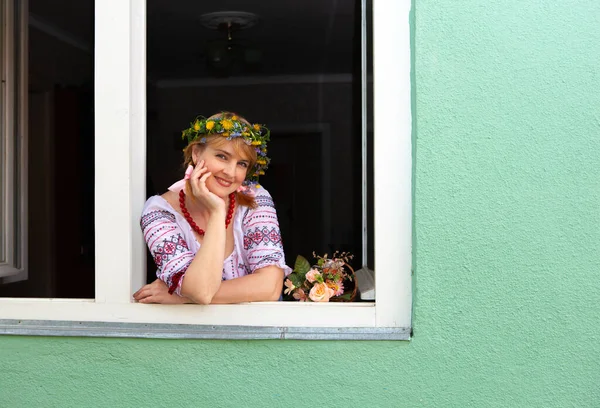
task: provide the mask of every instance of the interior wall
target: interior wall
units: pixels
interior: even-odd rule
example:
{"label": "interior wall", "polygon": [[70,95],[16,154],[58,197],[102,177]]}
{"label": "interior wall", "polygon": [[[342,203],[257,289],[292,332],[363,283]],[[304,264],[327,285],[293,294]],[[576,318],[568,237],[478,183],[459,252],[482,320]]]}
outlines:
{"label": "interior wall", "polygon": [[29,90],[37,92],[51,90],[55,86],[79,86],[85,84],[93,85],[92,67],[93,61],[91,57],[92,51],[87,52],[61,41],[55,37],[32,27],[29,31]]}

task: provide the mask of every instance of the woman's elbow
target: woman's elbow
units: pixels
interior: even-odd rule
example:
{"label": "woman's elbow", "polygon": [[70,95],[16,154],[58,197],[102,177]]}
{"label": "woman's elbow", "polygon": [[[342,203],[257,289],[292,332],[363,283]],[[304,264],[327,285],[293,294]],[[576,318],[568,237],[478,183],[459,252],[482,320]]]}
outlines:
{"label": "woman's elbow", "polygon": [[281,294],[278,290],[277,292],[273,292],[266,297],[267,298],[263,300],[265,301],[277,301],[280,299],[281,295]]}
{"label": "woman's elbow", "polygon": [[195,291],[191,293],[185,293],[182,289],[182,294],[193,302],[197,304],[203,305],[207,305],[211,304],[214,296],[216,292],[202,291]]}
{"label": "woman's elbow", "polygon": [[273,290],[271,293],[267,301],[277,301],[281,298],[283,286],[283,280],[279,279],[278,278],[274,284],[274,286]]}
{"label": "woman's elbow", "polygon": [[202,305],[207,305],[211,304],[213,296],[211,295],[204,294],[200,294],[195,296],[191,299],[196,303]]}

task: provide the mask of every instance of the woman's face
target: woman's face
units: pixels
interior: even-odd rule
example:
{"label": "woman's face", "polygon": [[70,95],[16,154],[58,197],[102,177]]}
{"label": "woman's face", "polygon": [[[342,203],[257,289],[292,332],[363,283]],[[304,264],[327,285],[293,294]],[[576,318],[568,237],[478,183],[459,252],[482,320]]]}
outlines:
{"label": "woman's face", "polygon": [[223,198],[227,197],[231,193],[237,190],[246,178],[248,168],[250,164],[249,160],[239,155],[236,151],[232,142],[227,142],[217,146],[205,145],[203,150],[199,145],[194,146],[194,150],[192,156],[195,164],[204,159],[205,165],[212,174],[207,180],[206,185],[209,191]]}

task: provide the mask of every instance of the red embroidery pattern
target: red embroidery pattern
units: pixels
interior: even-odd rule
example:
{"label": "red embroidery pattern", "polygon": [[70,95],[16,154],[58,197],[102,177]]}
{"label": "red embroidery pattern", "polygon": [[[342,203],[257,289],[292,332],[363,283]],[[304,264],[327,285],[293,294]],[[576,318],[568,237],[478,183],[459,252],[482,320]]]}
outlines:
{"label": "red embroidery pattern", "polygon": [[180,280],[194,258],[194,254],[190,251],[187,243],[175,221],[175,217],[172,213],[162,210],[155,210],[144,214],[141,219],[140,224],[142,228],[144,236],[157,267],[156,276],[165,282],[169,288],[169,293],[173,293],[177,288]]}
{"label": "red embroidery pattern", "polygon": [[260,245],[273,246],[281,246],[281,235],[279,229],[275,227],[259,227],[246,231],[244,238],[244,249],[249,250],[254,248]]}

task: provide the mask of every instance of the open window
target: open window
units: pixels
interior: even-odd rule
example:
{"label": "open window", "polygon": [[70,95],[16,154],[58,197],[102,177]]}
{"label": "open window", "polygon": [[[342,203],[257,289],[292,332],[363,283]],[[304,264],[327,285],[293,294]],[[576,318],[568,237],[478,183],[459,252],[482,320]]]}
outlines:
{"label": "open window", "polygon": [[2,227],[0,231],[0,283],[4,284],[26,280],[28,271],[27,264],[27,193],[25,180],[27,176],[26,158],[27,152],[27,125],[26,121],[27,109],[26,78],[24,74],[27,66],[26,43],[26,32],[24,28],[28,19],[24,14],[25,7],[15,1],[0,2],[0,74],[1,80],[0,101],[0,219]]}
{"label": "open window", "polygon": [[2,204],[2,248],[15,267],[3,266],[0,271],[0,297],[57,298],[94,298],[94,196],[93,55],[93,1],[82,1],[67,10],[59,2],[3,0],[2,5],[4,23],[2,68],[3,72],[2,109]]}
{"label": "open window", "polygon": [[[374,252],[368,236],[373,234],[373,188],[372,167],[373,161],[372,78],[372,31],[370,2],[365,3],[365,13],[361,9],[361,1],[351,0],[331,3],[319,1],[292,2],[275,8],[271,1],[255,0],[244,2],[244,11],[229,11],[233,8],[226,3],[210,7],[190,6],[184,1],[147,0],[147,70],[148,74],[147,117],[147,196],[164,193],[169,185],[183,176],[181,132],[197,114],[207,116],[222,110],[233,111],[270,128],[272,137],[269,143],[270,168],[260,181],[273,197],[278,214],[287,264],[292,266],[298,254],[312,261],[312,254],[347,252],[354,254],[351,263],[355,270],[373,270]],[[374,300],[374,292],[368,283],[374,281],[372,276],[361,275],[360,287],[363,300]],[[148,260],[148,282],[156,279],[154,263]]]}
{"label": "open window", "polygon": [[[247,66],[261,61],[249,38],[243,37],[243,58],[241,66],[213,64],[219,50],[216,29],[199,38],[202,7],[194,14],[188,5],[156,0],[126,2],[96,2],[93,21],[93,117],[87,123],[94,123],[92,158],[92,171],[85,178],[88,186],[93,186],[93,203],[82,203],[82,208],[93,215],[91,247],[80,246],[81,254],[92,253],[93,295],[67,296],[63,299],[1,297],[0,302],[0,330],[6,333],[73,333],[103,335],[251,338],[409,338],[411,307],[411,176],[412,172],[411,125],[409,1],[373,4],[372,81],[367,59],[355,58],[366,45],[362,15],[372,8],[367,3],[339,2],[339,8],[325,10],[322,43],[324,48],[345,33],[344,19],[350,20],[350,40],[338,53],[326,54],[317,65],[310,60],[311,47],[286,49],[285,38],[271,38],[282,54],[264,62],[267,67]],[[289,257],[312,250],[303,246],[312,235],[320,253],[338,249],[355,251],[361,268],[363,255],[372,243],[370,262],[376,266],[376,301],[345,304],[322,304],[270,302],[235,305],[141,305],[132,302],[131,294],[147,280],[146,248],[137,223],[147,195],[159,192],[181,175],[177,171],[180,159],[174,137],[193,115],[222,109],[239,111],[253,120],[268,124],[273,132],[272,157],[285,158],[264,182],[282,204],[278,210],[283,225],[295,223],[303,214],[297,207],[310,206],[310,216],[297,222],[324,225],[315,233],[308,227],[286,252]],[[282,24],[284,15],[318,14],[322,2],[274,3],[257,1],[257,9],[268,9],[272,24]],[[278,174],[293,177],[304,166],[320,197],[311,202],[293,195],[295,189],[281,188]],[[174,17],[184,36],[158,46],[151,25]],[[202,68],[211,75],[203,78],[190,74],[202,72],[191,57],[182,51],[203,53]],[[277,96],[288,93],[298,96],[299,104],[279,103]],[[363,221],[363,201],[370,201],[372,225]],[[80,46],[86,42],[75,39],[57,25],[56,34]],[[250,69],[250,71],[215,79],[224,70]],[[156,152],[173,151],[159,168]],[[299,61],[315,71],[294,71],[290,68]],[[373,86],[372,102],[367,100],[366,86]],[[372,127],[365,106],[373,106]],[[347,104],[350,99],[350,109],[340,112],[340,106]],[[255,102],[244,105],[230,103],[244,100]],[[369,165],[363,167],[365,151]],[[276,112],[278,116],[266,117],[269,112]],[[189,50],[193,43],[199,51]]]}

